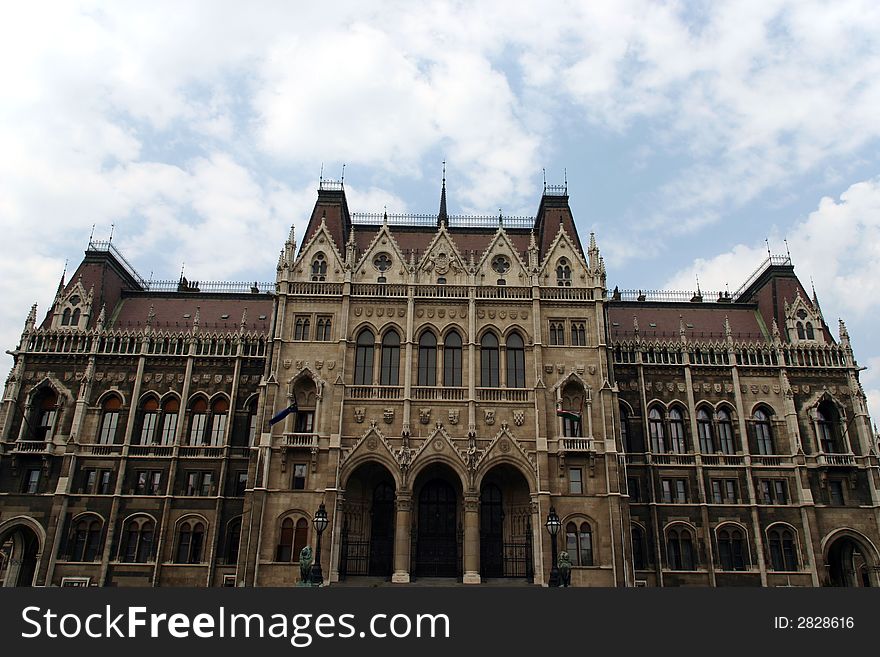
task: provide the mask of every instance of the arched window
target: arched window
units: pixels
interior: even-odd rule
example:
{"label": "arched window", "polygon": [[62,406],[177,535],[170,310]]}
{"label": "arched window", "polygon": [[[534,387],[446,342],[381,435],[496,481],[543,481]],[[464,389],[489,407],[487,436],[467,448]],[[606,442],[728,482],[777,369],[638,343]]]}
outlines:
{"label": "arched window", "polygon": [[814,328],[811,322],[806,322],[806,340],[815,340],[815,335]]}
{"label": "arched window", "polygon": [[285,518],[282,522],[278,545],[276,551],[276,561],[281,562],[290,562],[292,555],[292,549],[294,537],[294,524],[292,518]]}
{"label": "arched window", "polygon": [[100,433],[98,442],[105,445],[114,443],[119,419],[120,409],[122,405],[121,399],[114,395],[106,398],[102,406],[102,416]]}
{"label": "arched window", "polygon": [[170,445],[175,441],[180,405],[179,401],[175,398],[169,398],[162,404],[162,428],[161,443],[164,445]]}
{"label": "arched window", "polygon": [[492,332],[487,332],[483,337],[481,341],[480,351],[481,363],[481,387],[499,387],[499,345],[497,337]]}
{"label": "arched window", "polygon": [[157,399],[151,396],[144,401],[142,405],[141,427],[139,444],[144,445],[156,443],[159,412],[159,403]]}
{"label": "arched window", "polygon": [[382,340],[382,344],[380,370],[380,385],[398,385],[399,381],[400,341],[399,333],[392,329],[385,334]]}
{"label": "arched window", "polygon": [[178,542],[175,563],[193,564],[201,563],[204,539],[204,524],[195,520],[189,520],[182,523],[178,530]]}
{"label": "arched window", "polygon": [[561,321],[551,321],[549,325],[550,331],[550,345],[565,345],[565,324]]}
{"label": "arched window", "polygon": [[327,262],[325,254],[321,252],[316,253],[312,262],[311,271],[311,281],[325,281],[327,272]]}
{"label": "arched window", "polygon": [[802,322],[798,321],[796,324],[796,328],[797,336],[799,340],[803,340],[806,338],[805,333],[804,326]]}
{"label": "arched window", "polygon": [[248,414],[248,444],[252,446],[256,444],[257,424],[257,399],[255,398],[249,405],[247,410]]}
{"label": "arched window", "polygon": [[154,536],[154,525],[152,519],[141,517],[130,520],[123,535],[122,546],[120,553],[120,561],[134,563],[146,563],[152,559],[152,555]]}
{"label": "arched window", "polygon": [[319,341],[331,341],[332,317],[324,317],[322,316],[317,318],[316,323],[316,332],[315,339]]}
{"label": "arched window", "polygon": [[736,446],[734,440],[731,417],[728,411],[724,409],[719,409],[716,414],[717,420],[717,426],[720,450],[725,454],[736,454]]}
{"label": "arched window", "polygon": [[773,527],[768,531],[769,545],[771,560],[771,568],[775,571],[796,571],[798,567],[797,553],[795,548],[794,537],[794,533],[789,529],[785,527]]}
{"label": "arched window", "polygon": [[229,565],[234,565],[238,562],[239,547],[241,535],[241,519],[239,518],[230,522],[227,528],[226,546],[225,553],[225,562]]}
{"label": "arched window", "polygon": [[68,560],[78,562],[90,562],[95,560],[100,552],[101,542],[101,523],[93,516],[78,520],[71,533],[68,542]]}
{"label": "arched window", "polygon": [[67,307],[62,314],[61,325],[66,326],[70,325],[71,317],[71,310]]}
{"label": "arched window", "polygon": [[424,331],[419,339],[418,360],[418,367],[417,386],[436,386],[437,382],[436,375],[437,343],[435,335],[430,331]]}
{"label": "arched window", "polygon": [[355,371],[354,385],[371,385],[373,381],[373,371],[374,345],[375,337],[371,330],[367,329],[363,329],[358,335],[356,342]]}
{"label": "arched window", "polygon": [[36,409],[34,427],[35,440],[51,440],[54,428],[57,406],[57,394],[50,388],[44,388],[39,394],[35,400],[35,404]]}
{"label": "arched window", "polygon": [[451,331],[446,337],[444,342],[443,365],[444,372],[443,383],[445,387],[462,387],[462,341],[460,335],[455,331]]}
{"label": "arched window", "polygon": [[754,424],[757,452],[761,455],[768,455],[776,453],[773,441],[772,428],[769,414],[759,407],[754,414]]}
{"label": "arched window", "polygon": [[566,547],[573,565],[580,566],[589,566],[593,565],[592,533],[590,524],[584,521],[578,526],[573,521],[566,524]]}
{"label": "arched window", "polygon": [[295,318],[294,336],[294,340],[302,341],[309,340],[310,330],[310,317],[301,317]]}
{"label": "arched window", "polygon": [[292,557],[294,560],[298,560],[301,551],[308,543],[308,530],[309,524],[307,520],[303,518],[299,518],[296,523],[294,534]]}
{"label": "arched window", "polygon": [[703,454],[714,454],[715,448],[713,430],[711,418],[709,414],[703,407],[697,410],[697,423],[699,438],[700,449]]}
{"label": "arched window", "polygon": [[561,258],[558,262],[556,270],[557,276],[557,285],[566,287],[571,286],[571,268],[567,258]]}
{"label": "arched window", "polygon": [[718,531],[717,538],[719,557],[722,570],[729,571],[737,571],[746,570],[748,563],[746,547],[743,532],[738,528],[728,528],[726,527]]}
{"label": "arched window", "polygon": [[686,528],[681,526],[677,526],[667,530],[667,551],[668,567],[672,570],[694,570],[695,565],[693,547],[693,538],[690,531]]}
{"label": "arched window", "polygon": [[671,408],[668,414],[669,422],[670,448],[673,453],[683,453],[687,452],[687,448],[683,418],[681,411],[676,408]]}
{"label": "arched window", "polygon": [[517,333],[513,333],[508,336],[506,343],[507,387],[518,388],[525,388],[525,368],[524,345],[522,337]]}
{"label": "arched window", "polygon": [[213,446],[219,446],[225,444],[225,433],[228,416],[228,411],[229,405],[227,400],[221,397],[215,400],[211,407],[210,444]]}
{"label": "arched window", "polygon": [[647,561],[646,556],[646,547],[644,531],[639,525],[631,525],[633,559],[634,569],[641,570],[646,568]]}
{"label": "arched window", "polygon": [[79,308],[73,310],[71,318],[70,325],[73,326],[78,327],[80,320],[81,312]]}
{"label": "arched window", "polygon": [[630,435],[629,414],[627,408],[621,404],[619,407],[619,416],[621,440],[624,452],[631,452]]}
{"label": "arched window", "polygon": [[816,411],[816,420],[819,444],[820,450],[825,453],[840,453],[840,448],[838,438],[838,429],[837,425],[839,416],[833,404],[826,400],[819,404]]}
{"label": "arched window", "polygon": [[200,445],[204,444],[208,417],[206,400],[199,396],[192,404],[190,408],[191,412],[189,438],[188,445]]}
{"label": "arched window", "polygon": [[651,441],[651,448],[654,453],[664,453],[666,450],[665,435],[662,416],[657,407],[652,407],[649,411],[648,419],[649,423],[649,433]]}

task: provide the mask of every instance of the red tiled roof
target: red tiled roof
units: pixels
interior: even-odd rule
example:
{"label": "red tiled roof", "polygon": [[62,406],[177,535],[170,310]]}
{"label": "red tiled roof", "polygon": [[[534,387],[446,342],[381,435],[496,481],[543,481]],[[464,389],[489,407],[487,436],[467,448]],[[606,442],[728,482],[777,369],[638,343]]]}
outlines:
{"label": "red tiled roof", "polygon": [[724,320],[727,315],[734,341],[767,342],[770,336],[762,329],[757,309],[751,307],[710,304],[704,305],[683,303],[624,302],[611,304],[609,309],[610,332],[613,339],[632,339],[634,335],[633,316],[637,317],[640,337],[649,339],[653,338],[673,340],[679,340],[680,321],[684,321],[686,337],[693,340],[716,340],[725,338]]}
{"label": "red tiled roof", "polygon": [[191,328],[198,308],[201,330],[209,332],[238,332],[243,311],[247,308],[246,330],[268,333],[272,314],[273,302],[271,298],[262,294],[251,297],[240,295],[201,295],[188,293],[178,295],[140,295],[123,298],[120,304],[108,318],[110,327],[120,329],[135,329],[145,327],[151,305],[155,314],[152,327],[157,330],[186,330]]}

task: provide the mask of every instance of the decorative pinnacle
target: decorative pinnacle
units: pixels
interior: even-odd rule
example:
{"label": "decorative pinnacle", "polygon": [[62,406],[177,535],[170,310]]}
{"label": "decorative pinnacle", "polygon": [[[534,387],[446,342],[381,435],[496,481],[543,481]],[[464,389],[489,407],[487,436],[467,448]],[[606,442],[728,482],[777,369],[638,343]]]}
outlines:
{"label": "decorative pinnacle", "polygon": [[597,245],[596,241],[595,234],[592,230],[590,233],[589,250],[592,251],[597,250]]}
{"label": "decorative pinnacle", "polygon": [[148,327],[152,327],[156,315],[153,303],[151,304],[147,315],[146,324]]}
{"label": "decorative pinnacle", "polygon": [[843,320],[839,318],[839,336],[841,343],[849,344],[850,338],[847,328]]}
{"label": "decorative pinnacle", "polygon": [[101,309],[99,315],[97,319],[96,328],[102,330],[106,321],[106,305],[102,303]]}
{"label": "decorative pinnacle", "polygon": [[194,329],[198,329],[200,325],[200,306],[197,306],[195,314],[193,320],[193,327]]}
{"label": "decorative pinnacle", "polygon": [[781,336],[778,324],[775,317],[772,322],[772,335],[775,342],[781,342]]}
{"label": "decorative pinnacle", "polygon": [[243,310],[241,319],[240,324],[240,331],[243,332],[245,331],[247,322],[247,308],[246,306]]}
{"label": "decorative pinnacle", "polygon": [[639,326],[638,319],[636,315],[634,315],[633,318],[633,325],[634,333],[639,336]]}
{"label": "decorative pinnacle", "polygon": [[725,332],[725,336],[729,338],[732,334],[731,328],[728,316],[726,315],[725,314],[724,326]]}

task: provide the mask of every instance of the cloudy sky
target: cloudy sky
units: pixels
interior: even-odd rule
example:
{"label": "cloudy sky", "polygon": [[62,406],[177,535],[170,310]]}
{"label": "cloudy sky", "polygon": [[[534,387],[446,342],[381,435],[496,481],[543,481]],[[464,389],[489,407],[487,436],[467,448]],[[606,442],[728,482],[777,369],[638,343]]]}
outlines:
{"label": "cloudy sky", "polygon": [[115,223],[114,243],[145,277],[176,278],[184,261],[188,276],[200,280],[272,280],[278,251],[292,223],[302,232],[321,172],[338,179],[344,162],[349,205],[359,211],[435,212],[442,160],[447,159],[450,213],[534,214],[540,197],[543,168],[550,183],[561,182],[566,169],[572,207],[581,231],[595,230],[607,262],[610,287],[692,289],[697,275],[704,289],[736,288],[766,255],[765,238],[775,254],[784,252],[786,238],[798,273],[807,286],[812,276],[829,325],[847,320],[874,411],[880,410],[880,199],[880,5],[875,0],[699,2],[613,1],[562,4],[409,2],[260,3],[256,2],[6,3],[0,11],[0,299],[0,343],[13,347],[31,302],[46,310],[67,258],[76,267],[92,229],[103,239]]}

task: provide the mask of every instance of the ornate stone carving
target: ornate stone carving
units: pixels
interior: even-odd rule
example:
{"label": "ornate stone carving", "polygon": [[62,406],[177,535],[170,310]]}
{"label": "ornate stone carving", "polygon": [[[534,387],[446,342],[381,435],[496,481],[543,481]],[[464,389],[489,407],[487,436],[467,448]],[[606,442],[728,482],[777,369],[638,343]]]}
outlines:
{"label": "ornate stone carving", "polygon": [[394,420],[395,410],[392,408],[385,408],[383,411],[383,419],[386,424],[391,424]]}
{"label": "ornate stone carving", "polygon": [[494,425],[495,421],[495,409],[484,409],[484,417],[486,425]]}
{"label": "ornate stone carving", "polygon": [[520,410],[513,412],[513,418],[515,426],[522,426],[525,420],[525,412]]}
{"label": "ornate stone carving", "polygon": [[430,423],[431,409],[429,408],[419,408],[419,420],[421,424],[426,425]]}
{"label": "ornate stone carving", "polygon": [[452,425],[456,425],[459,423],[459,419],[460,411],[457,409],[448,409],[448,420]]}
{"label": "ornate stone carving", "polygon": [[365,416],[365,407],[355,407],[354,410],[354,418],[357,423],[363,423]]}

